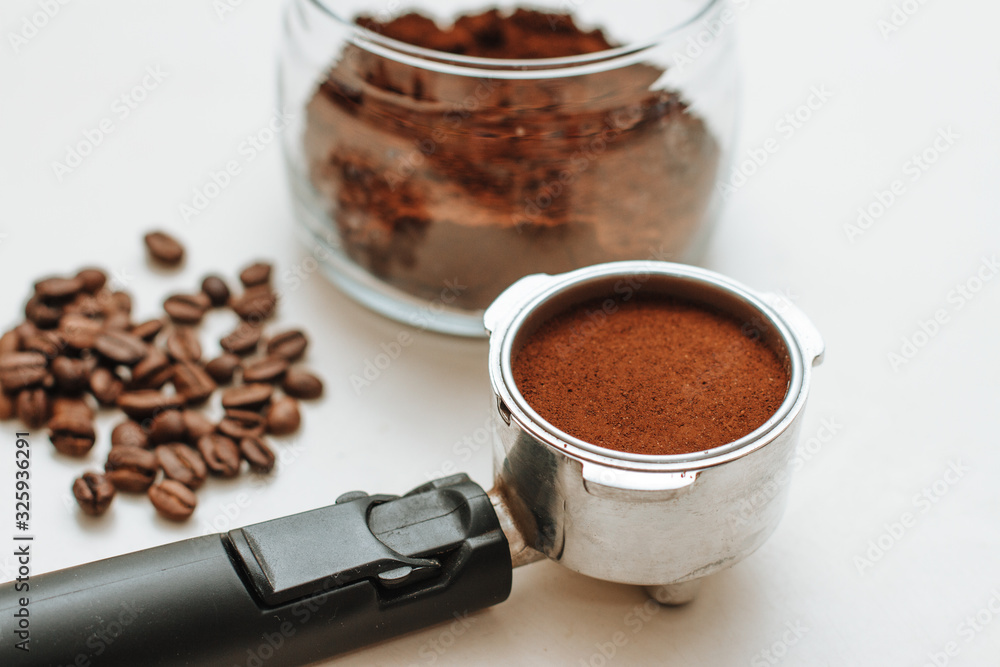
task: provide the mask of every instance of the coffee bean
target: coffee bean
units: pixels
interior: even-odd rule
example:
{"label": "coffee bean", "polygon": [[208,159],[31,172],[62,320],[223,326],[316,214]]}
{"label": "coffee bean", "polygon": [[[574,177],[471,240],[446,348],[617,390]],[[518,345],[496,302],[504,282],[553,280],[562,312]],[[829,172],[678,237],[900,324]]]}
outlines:
{"label": "coffee bean", "polygon": [[181,410],[166,410],[155,415],[149,423],[148,430],[148,439],[151,444],[159,444],[184,440],[186,436],[186,426]]}
{"label": "coffee bean", "polygon": [[228,285],[221,277],[214,275],[210,275],[205,277],[202,283],[202,292],[206,295],[213,306],[219,307],[224,306],[228,303],[230,296],[230,291]]}
{"label": "coffee bean", "polygon": [[69,313],[62,317],[57,330],[60,336],[67,346],[78,351],[94,348],[98,337],[101,333],[103,328],[100,322],[81,314]]}
{"label": "coffee bean", "polygon": [[47,359],[51,359],[61,353],[66,346],[63,340],[55,331],[46,330],[40,331],[35,335],[29,337],[22,341],[22,346],[25,351],[34,351],[43,354]]}
{"label": "coffee bean", "polygon": [[107,368],[99,367],[92,372],[89,382],[90,388],[94,396],[101,405],[108,406],[115,405],[120,395],[122,394],[124,386],[120,378]]}
{"label": "coffee bean", "polygon": [[275,456],[273,452],[261,438],[249,437],[240,439],[239,448],[242,455],[248,462],[252,471],[264,473],[269,472],[274,468],[275,460]]}
{"label": "coffee bean", "polygon": [[44,302],[39,297],[35,296],[28,301],[25,307],[25,317],[39,327],[43,329],[49,329],[57,326],[60,319],[63,313],[61,308],[55,307]]}
{"label": "coffee bean", "polygon": [[104,310],[95,295],[82,292],[71,301],[63,306],[64,316],[68,314],[81,315],[88,318],[97,319],[104,317]]}
{"label": "coffee bean", "polygon": [[16,330],[9,330],[0,337],[0,356],[10,353],[20,351],[20,337]]}
{"label": "coffee bean", "polygon": [[39,330],[35,324],[29,321],[23,321],[12,330],[17,334],[20,341],[37,334]]}
{"label": "coffee bean", "polygon": [[151,346],[146,355],[132,370],[132,383],[135,385],[141,385],[170,366],[170,361],[165,353],[159,349]]}
{"label": "coffee bean", "polygon": [[301,424],[301,416],[297,400],[289,396],[281,396],[273,401],[266,414],[267,432],[276,435],[285,435],[295,432]]}
{"label": "coffee bean", "polygon": [[139,391],[126,392],[119,396],[117,403],[118,407],[129,417],[140,421],[152,417],[161,411],[180,408],[184,404],[180,396],[170,396],[156,390],[137,390]]}
{"label": "coffee bean", "polygon": [[131,328],[130,333],[148,343],[152,342],[163,329],[164,323],[162,319],[152,319],[135,325]]}
{"label": "coffee bean", "polygon": [[78,272],[76,278],[81,281],[81,290],[92,295],[105,286],[107,280],[107,276],[105,272],[96,268],[85,268]]}
{"label": "coffee bean", "polygon": [[214,381],[198,363],[187,361],[181,361],[174,365],[173,384],[179,396],[189,405],[197,405],[204,402],[210,397],[217,387]]}
{"label": "coffee bean", "polygon": [[117,489],[128,492],[142,492],[147,490],[154,480],[159,467],[156,455],[152,451],[135,447],[113,447],[110,451],[105,466],[106,476]]}
{"label": "coffee bean", "polygon": [[130,447],[147,448],[149,445],[148,434],[138,422],[131,420],[127,420],[116,425],[112,431],[111,436],[111,443],[113,447]]}
{"label": "coffee bean", "polygon": [[238,440],[245,437],[260,437],[265,432],[265,418],[258,413],[244,410],[227,410],[218,426],[218,431],[227,436]]}
{"label": "coffee bean", "polygon": [[198,361],[201,357],[202,353],[202,349],[197,332],[192,327],[176,327],[169,335],[166,342],[166,348],[168,355],[176,361]]}
{"label": "coffee bean", "polygon": [[129,366],[134,366],[145,357],[150,347],[139,338],[121,330],[105,331],[97,336],[95,343],[96,351],[112,362]]}
{"label": "coffee bean", "polygon": [[294,361],[302,357],[308,344],[308,339],[302,331],[298,330],[290,330],[273,336],[267,343],[266,350],[268,355],[282,357],[290,361]]}
{"label": "coffee bean", "polygon": [[268,284],[270,281],[272,268],[270,264],[262,262],[257,262],[242,270],[239,277],[242,284],[248,288]]}
{"label": "coffee bean", "polygon": [[83,289],[83,281],[78,277],[69,278],[57,277],[50,277],[36,282],[34,286],[36,295],[45,302],[50,303],[56,303],[70,300]]}
{"label": "coffee bean", "polygon": [[88,453],[95,443],[95,432],[92,420],[84,418],[81,414],[71,411],[64,411],[63,413],[54,415],[49,421],[50,439],[56,450],[65,455],[77,457],[83,456]]}
{"label": "coffee bean", "polygon": [[60,356],[53,359],[50,368],[56,384],[56,388],[67,394],[74,394],[83,390],[88,386],[90,373],[93,367],[92,360],[76,359]]}
{"label": "coffee bean", "polygon": [[163,388],[166,384],[174,379],[175,368],[171,365],[155,374],[142,380],[141,382],[133,380],[127,383],[125,387],[126,391],[135,391],[151,389],[159,390]]}
{"label": "coffee bean", "polygon": [[268,285],[259,285],[248,289],[239,297],[233,301],[232,308],[242,319],[255,322],[266,320],[272,316],[276,307],[277,297]]}
{"label": "coffee bean", "polygon": [[241,322],[239,326],[232,332],[220,340],[220,346],[227,352],[239,355],[245,355],[255,352],[261,337],[261,332],[259,327],[251,325],[245,322]]}
{"label": "coffee bean", "polygon": [[148,496],[155,509],[165,518],[175,521],[184,521],[192,515],[197,504],[197,499],[194,493],[187,487],[175,480],[166,479],[148,490]]}
{"label": "coffee bean", "polygon": [[203,458],[208,469],[212,474],[224,477],[234,477],[239,474],[241,459],[240,452],[234,440],[222,434],[216,433],[204,436],[198,440],[197,447]]}
{"label": "coffee bean", "polygon": [[320,397],[323,392],[323,383],[318,377],[306,371],[292,367],[286,374],[282,384],[282,389],[290,396],[302,399],[314,399]]}
{"label": "coffee bean", "polygon": [[275,383],[282,379],[289,367],[289,362],[285,359],[281,357],[266,357],[243,365],[243,369],[242,378],[244,383]]}
{"label": "coffee bean", "polygon": [[181,263],[184,257],[184,247],[176,239],[162,231],[155,231],[146,234],[144,240],[150,256],[155,262],[168,266],[175,266]]}
{"label": "coffee bean", "polygon": [[210,302],[205,294],[177,294],[169,296],[163,303],[164,310],[174,322],[181,324],[195,324],[199,323],[210,306]]}
{"label": "coffee bean", "polygon": [[180,443],[173,443],[156,446],[155,453],[166,478],[176,480],[191,489],[198,489],[204,482],[207,475],[207,466],[200,453],[188,446]]}
{"label": "coffee bean", "polygon": [[259,383],[237,386],[227,389],[223,392],[221,401],[224,409],[229,410],[255,410],[260,408],[270,399],[274,389],[270,385]]}
{"label": "coffee bean", "polygon": [[215,425],[201,411],[187,409],[180,412],[184,421],[186,437],[185,441],[196,445],[198,439],[215,431]]}
{"label": "coffee bean", "polygon": [[105,312],[109,316],[115,314],[130,314],[132,309],[132,299],[128,292],[121,291],[111,291],[108,300],[108,307]]}
{"label": "coffee bean", "polygon": [[61,396],[54,398],[51,402],[51,414],[55,416],[74,417],[86,421],[90,421],[94,419],[94,411],[83,398],[77,398]]}
{"label": "coffee bean", "polygon": [[116,493],[115,486],[101,473],[88,472],[75,480],[72,488],[73,494],[82,511],[86,514],[92,516],[98,516],[104,514],[110,505]]}
{"label": "coffee bean", "polygon": [[16,414],[15,398],[11,396],[4,391],[0,390],[0,420],[7,420],[13,418]]}
{"label": "coffee bean", "polygon": [[16,412],[25,425],[31,428],[39,428],[45,424],[49,416],[49,403],[48,396],[45,390],[41,388],[27,388],[20,391],[16,398]]}
{"label": "coffee bean", "polygon": [[0,382],[8,392],[15,392],[25,388],[42,384],[48,374],[45,355],[36,352],[17,352],[5,354],[0,358]]}
{"label": "coffee bean", "polygon": [[240,363],[239,357],[230,353],[226,353],[208,362],[205,366],[205,371],[214,379],[217,384],[222,385],[230,383],[233,379],[234,374]]}

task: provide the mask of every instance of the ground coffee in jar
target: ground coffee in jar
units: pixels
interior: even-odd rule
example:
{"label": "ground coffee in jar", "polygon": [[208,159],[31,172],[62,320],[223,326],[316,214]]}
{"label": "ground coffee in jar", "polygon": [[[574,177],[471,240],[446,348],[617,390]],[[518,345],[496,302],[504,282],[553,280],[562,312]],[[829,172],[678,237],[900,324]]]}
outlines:
{"label": "ground coffee in jar", "polygon": [[789,378],[785,362],[734,319],[697,304],[672,298],[647,296],[619,304],[609,315],[598,301],[578,305],[544,323],[513,356],[513,369],[516,385],[530,406],[553,426],[588,443],[625,452],[652,455],[684,454],[710,449],[734,441],[758,428],[777,411],[785,396]]}
{"label": "ground coffee in jar", "polygon": [[[678,93],[662,88],[663,68],[641,62],[546,78],[459,75],[411,65],[347,43],[307,104],[303,142],[308,177],[337,233],[344,255],[381,281],[419,298],[434,301],[450,286],[448,305],[465,310],[483,309],[508,285],[528,273],[557,273],[604,261],[651,258],[683,260],[704,231],[719,159],[719,144]],[[360,16],[356,23],[380,35],[441,53],[509,60],[566,57],[605,51],[616,46],[601,29],[581,30],[568,15],[521,9],[506,13],[495,10],[461,17],[445,27],[419,14],[406,14],[386,23]]]}

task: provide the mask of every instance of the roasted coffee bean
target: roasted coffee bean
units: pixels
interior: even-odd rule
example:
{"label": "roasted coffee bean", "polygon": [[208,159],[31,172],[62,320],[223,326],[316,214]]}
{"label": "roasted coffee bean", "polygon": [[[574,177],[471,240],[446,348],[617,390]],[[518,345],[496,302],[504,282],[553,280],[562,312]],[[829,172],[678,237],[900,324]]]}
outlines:
{"label": "roasted coffee bean", "polygon": [[147,448],[149,444],[148,434],[141,424],[132,420],[127,420],[116,425],[112,431],[111,436],[111,443],[113,447],[130,447]]}
{"label": "roasted coffee bean", "polygon": [[132,383],[136,385],[140,385],[170,366],[170,361],[165,353],[159,349],[151,346],[146,355],[140,362],[133,367],[132,372]]}
{"label": "roasted coffee bean", "polygon": [[130,333],[148,343],[152,342],[163,329],[164,323],[162,319],[152,319],[135,325],[131,328]]}
{"label": "roasted coffee bean", "polygon": [[134,366],[146,356],[150,347],[140,338],[121,330],[113,330],[105,331],[97,336],[95,344],[96,351],[112,362],[129,366]]}
{"label": "roasted coffee bean", "polygon": [[17,392],[24,388],[42,384],[48,374],[45,355],[36,352],[16,352],[3,355],[0,359],[0,382],[7,392]]}
{"label": "roasted coffee bean", "polygon": [[148,424],[148,439],[151,444],[159,444],[184,440],[186,436],[186,427],[181,410],[166,410],[155,415]]}
{"label": "roasted coffee bean", "polygon": [[106,475],[116,488],[123,491],[136,493],[146,491],[155,479],[159,464],[156,456],[152,451],[135,447],[113,447],[110,451],[105,466]]}
{"label": "roasted coffee bean", "polygon": [[281,357],[291,361],[295,361],[302,357],[308,344],[308,339],[302,331],[298,330],[291,330],[274,335],[268,342],[266,348],[267,355]]}
{"label": "roasted coffee bean", "polygon": [[247,384],[227,389],[223,392],[221,401],[224,409],[229,410],[256,410],[260,408],[270,399],[274,389],[269,385],[261,383]]}
{"label": "roasted coffee bean", "polygon": [[210,397],[217,387],[216,383],[200,365],[195,362],[181,361],[174,365],[173,384],[179,396],[189,405],[197,405],[204,402]]}
{"label": "roasted coffee bean", "polygon": [[176,327],[169,335],[166,342],[166,349],[169,356],[176,361],[198,361],[201,357],[202,353],[202,349],[197,332],[192,327]]}
{"label": "roasted coffee bean", "polygon": [[104,329],[108,331],[113,331],[128,332],[132,327],[132,323],[129,315],[125,312],[116,311],[105,317],[103,324]]}
{"label": "roasted coffee bean", "polygon": [[81,315],[93,319],[103,318],[104,314],[104,310],[95,295],[82,292],[63,307],[64,316],[70,314]]}
{"label": "roasted coffee bean", "polygon": [[249,288],[239,297],[233,301],[232,307],[239,317],[247,321],[258,322],[268,319],[272,316],[276,308],[277,296],[267,284]]}
{"label": "roasted coffee bean", "polygon": [[93,294],[97,292],[104,287],[107,281],[107,276],[105,272],[96,268],[85,268],[78,272],[76,278],[81,281],[81,290],[86,293]]}
{"label": "roasted coffee bean", "polygon": [[177,442],[158,446],[154,451],[166,478],[178,481],[191,489],[198,489],[204,482],[207,475],[207,467],[204,460],[198,451],[182,443]]}
{"label": "roasted coffee bean", "polygon": [[103,329],[101,323],[82,314],[69,313],[62,317],[57,331],[68,347],[78,351],[94,348],[98,337]]}
{"label": "roasted coffee bean", "polygon": [[258,413],[244,410],[227,410],[218,426],[218,431],[231,438],[238,440],[245,437],[259,437],[265,433],[265,418]]}
{"label": "roasted coffee bean", "polygon": [[50,368],[55,380],[57,389],[68,394],[74,394],[84,390],[88,386],[90,374],[93,368],[93,364],[91,360],[69,358],[69,357],[60,356],[53,359]]}
{"label": "roasted coffee bean", "polygon": [[203,436],[214,432],[216,428],[215,424],[211,422],[201,411],[188,409],[181,412],[185,427],[185,441],[194,444]]}
{"label": "roasted coffee bean", "polygon": [[70,300],[83,289],[83,281],[78,277],[69,278],[59,277],[49,277],[36,282],[34,286],[36,295],[44,301],[49,303],[58,302],[62,302]]}
{"label": "roasted coffee bean", "polygon": [[221,277],[214,275],[209,275],[204,278],[201,288],[203,293],[208,297],[212,305],[216,307],[224,306],[228,303],[230,296],[230,291],[228,285]]}
{"label": "roasted coffee bean", "polygon": [[220,346],[227,352],[239,355],[245,355],[253,353],[256,349],[261,337],[261,332],[259,327],[249,324],[245,322],[241,322],[235,330],[220,340]]}
{"label": "roasted coffee bean", "polygon": [[240,439],[239,448],[242,455],[248,462],[252,471],[264,473],[269,472],[274,468],[275,460],[275,456],[273,452],[261,438],[249,437]]}
{"label": "roasted coffee bean", "polygon": [[65,343],[62,339],[55,331],[48,330],[44,330],[33,336],[31,336],[21,342],[25,351],[33,351],[41,353],[48,359],[52,359],[61,353],[66,347]]}
{"label": "roasted coffee bean", "polygon": [[297,400],[289,396],[282,396],[273,400],[266,414],[267,432],[276,435],[285,435],[295,432],[301,424],[301,416]]}
{"label": "roasted coffee bean", "polygon": [[45,303],[40,297],[35,296],[28,301],[25,307],[25,317],[40,328],[45,329],[54,328],[58,323],[63,313],[62,309]]}
{"label": "roasted coffee bean", "polygon": [[16,399],[16,411],[22,422],[30,428],[38,428],[44,425],[48,419],[50,406],[48,396],[45,390],[41,388],[26,388],[19,392]]}
{"label": "roasted coffee bean", "polygon": [[58,416],[73,417],[88,421],[93,420],[95,415],[94,411],[88,403],[82,398],[77,398],[60,396],[51,400],[51,415]]}
{"label": "roasted coffee bean", "polygon": [[0,390],[0,420],[5,420],[13,418],[16,414],[15,398],[8,394],[4,391]]}
{"label": "roasted coffee bean", "polygon": [[197,504],[197,498],[191,490],[178,481],[170,479],[166,479],[148,490],[148,496],[155,509],[165,518],[174,521],[184,521],[192,515]]}
{"label": "roasted coffee bean", "polygon": [[10,353],[20,351],[20,337],[16,330],[11,330],[4,333],[0,338],[0,356]]}
{"label": "roasted coffee bean", "polygon": [[109,316],[116,313],[123,313],[127,315],[131,314],[132,308],[132,299],[129,293],[122,291],[111,291],[109,299],[108,308],[106,312]]}
{"label": "roasted coffee bean", "polygon": [[140,421],[152,417],[156,414],[165,410],[178,409],[184,404],[180,396],[171,396],[156,390],[137,390],[139,391],[126,392],[119,396],[117,403],[119,407],[128,417]]}
{"label": "roasted coffee bean", "polygon": [[293,368],[288,370],[281,385],[286,394],[293,397],[303,399],[314,399],[320,397],[323,392],[323,383],[318,377],[301,369]]}
{"label": "roasted coffee bean", "polygon": [[239,276],[241,283],[248,288],[268,284],[271,278],[272,267],[269,263],[257,262],[242,270]]}
{"label": "roasted coffee bean", "polygon": [[73,494],[83,512],[91,516],[98,516],[104,514],[110,505],[116,493],[116,487],[101,473],[87,472],[75,480],[72,488]]}
{"label": "roasted coffee bean", "polygon": [[49,421],[50,439],[56,450],[65,455],[77,457],[83,456],[88,453],[95,443],[95,432],[92,420],[84,418],[84,416],[73,411],[64,411],[63,413],[54,415]]}
{"label": "roasted coffee bean", "polygon": [[184,248],[179,241],[162,231],[155,231],[146,234],[144,240],[150,256],[156,262],[168,266],[176,266],[181,263],[184,257]]}
{"label": "roasted coffee bean", "polygon": [[90,389],[94,396],[101,405],[108,406],[115,405],[124,388],[122,380],[109,369],[102,367],[98,367],[93,370],[89,380]]}
{"label": "roasted coffee bean", "polygon": [[169,296],[163,303],[163,308],[173,321],[180,324],[198,324],[211,304],[207,296],[198,292],[198,294],[177,294]]}
{"label": "roasted coffee bean", "polygon": [[126,384],[126,391],[136,391],[150,389],[158,390],[163,388],[166,384],[174,379],[174,366],[171,365],[161,370],[157,373],[140,381],[133,380]]}
{"label": "roasted coffee bean", "polygon": [[282,357],[266,357],[243,365],[242,380],[246,383],[275,383],[280,381],[288,369],[290,363]]}
{"label": "roasted coffee bean", "polygon": [[239,474],[241,459],[240,451],[233,439],[222,434],[216,433],[204,436],[198,440],[197,447],[205,462],[208,469],[212,474],[224,477],[234,477]]}
{"label": "roasted coffee bean", "polygon": [[205,370],[213,379],[217,384],[222,385],[230,383],[233,379],[235,371],[240,366],[240,359],[235,355],[230,353],[226,353],[208,362],[205,366]]}
{"label": "roasted coffee bean", "polygon": [[29,337],[38,333],[39,329],[35,324],[29,321],[23,321],[14,328],[13,330],[18,336],[21,341]]}

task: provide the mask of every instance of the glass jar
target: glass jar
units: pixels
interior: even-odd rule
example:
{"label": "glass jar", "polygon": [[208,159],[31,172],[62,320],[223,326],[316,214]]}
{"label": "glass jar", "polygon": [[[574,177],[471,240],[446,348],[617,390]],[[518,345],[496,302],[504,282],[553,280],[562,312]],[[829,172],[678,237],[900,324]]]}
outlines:
{"label": "glass jar", "polygon": [[[599,50],[567,56],[513,59],[463,55],[412,44],[389,36],[402,4],[343,0],[292,0],[287,14],[280,72],[281,108],[293,118],[282,139],[296,216],[309,244],[322,252],[326,274],[345,292],[378,312],[419,327],[461,335],[484,335],[481,311],[510,284],[525,274],[564,272],[600,262],[633,259],[697,261],[721,204],[720,175],[727,164],[735,133],[737,82],[731,9],[721,0],[555,0],[530,3],[533,12],[521,12],[540,48],[577,30],[604,41]],[[464,15],[481,13],[486,5],[459,0],[406,4],[406,13],[417,12],[446,27]],[[503,40],[492,27],[471,35],[492,47]],[[500,3],[501,17],[508,17],[518,5]]]}

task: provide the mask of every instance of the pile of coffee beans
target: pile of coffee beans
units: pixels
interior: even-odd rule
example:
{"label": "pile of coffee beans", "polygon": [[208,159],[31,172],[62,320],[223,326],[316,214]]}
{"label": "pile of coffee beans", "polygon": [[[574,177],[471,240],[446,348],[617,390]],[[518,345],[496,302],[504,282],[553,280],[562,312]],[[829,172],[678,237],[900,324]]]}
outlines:
{"label": "pile of coffee beans", "polygon": [[[293,329],[267,336],[262,328],[275,312],[278,297],[271,285],[271,265],[258,261],[240,272],[241,293],[233,293],[222,276],[208,275],[197,292],[169,295],[163,303],[164,316],[140,322],[132,322],[132,298],[127,292],[108,289],[106,271],[87,267],[74,275],[39,279],[25,307],[25,320],[0,337],[0,419],[19,418],[28,428],[48,427],[50,440],[60,454],[84,457],[96,443],[95,408],[119,410],[125,418],[110,433],[111,446],[103,472],[87,472],[73,483],[73,493],[82,511],[95,516],[106,512],[117,491],[147,494],[158,513],[171,520],[184,520],[192,514],[197,504],[195,492],[209,476],[234,477],[240,474],[244,460],[254,472],[271,472],[276,458],[264,435],[285,435],[295,432],[302,422],[298,401],[322,396],[322,380],[296,364],[303,356],[309,343],[305,333]],[[235,329],[219,341],[219,355],[205,361],[197,327],[211,309],[229,308],[239,317]],[[152,232],[144,237],[150,258],[161,265],[176,266],[184,258],[184,246],[164,232]],[[214,422],[201,409],[221,386],[222,417]]]}

